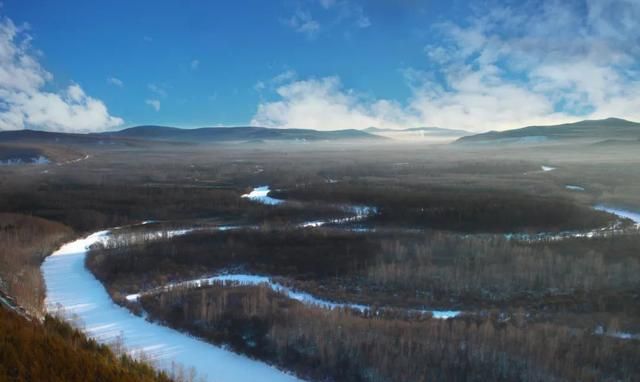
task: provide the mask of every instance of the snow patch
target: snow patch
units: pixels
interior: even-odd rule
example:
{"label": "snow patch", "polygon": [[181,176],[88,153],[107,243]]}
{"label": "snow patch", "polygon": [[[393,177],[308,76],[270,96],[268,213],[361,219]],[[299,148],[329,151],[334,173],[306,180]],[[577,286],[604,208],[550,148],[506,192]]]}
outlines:
{"label": "snow patch", "polygon": [[565,188],[572,191],[577,191],[581,192],[585,191],[585,188],[580,186],[574,185],[566,185]]}
{"label": "snow patch", "polygon": [[269,186],[261,186],[253,189],[250,193],[241,196],[255,202],[267,205],[278,205],[284,202],[283,200],[272,198],[268,196],[270,190]]}

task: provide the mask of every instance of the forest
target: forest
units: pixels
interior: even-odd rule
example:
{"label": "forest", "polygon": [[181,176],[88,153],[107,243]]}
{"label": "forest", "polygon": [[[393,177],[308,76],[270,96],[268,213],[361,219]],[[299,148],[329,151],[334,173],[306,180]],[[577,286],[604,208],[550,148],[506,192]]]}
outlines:
{"label": "forest", "polygon": [[0,213],[0,291],[4,291],[15,298],[23,308],[35,315],[40,315],[43,310],[43,303],[45,295],[45,289],[39,267],[44,258],[64,242],[72,238],[73,232],[70,228],[60,223],[26,215],[7,213]]}
{"label": "forest", "polygon": [[509,307],[544,306],[555,309],[571,310],[581,306],[591,306],[595,309],[640,314],[634,291],[640,287],[640,241],[636,234],[605,238],[578,238],[559,241],[521,242],[508,240],[500,236],[461,237],[447,232],[403,233],[348,232],[336,229],[285,229],[263,228],[257,229],[194,233],[175,238],[128,244],[128,235],[117,236],[104,247],[94,248],[87,259],[87,265],[99,279],[103,281],[116,300],[121,300],[124,295],[160,286],[172,281],[231,271],[282,277],[297,287],[334,300],[350,300],[373,305]]}
{"label": "forest", "polygon": [[[302,379],[322,381],[485,380],[513,381],[636,380],[640,372],[633,361],[639,353],[639,334],[640,242],[633,223],[591,208],[601,202],[632,208],[636,202],[634,180],[640,180],[632,153],[612,152],[585,166],[580,151],[525,151],[515,160],[510,152],[456,150],[456,156],[419,148],[381,147],[380,155],[321,144],[314,147],[234,147],[160,144],[156,146],[96,147],[84,152],[74,146],[84,160],[65,165],[7,167],[0,169],[0,239],[4,244],[0,253],[2,289],[43,321],[40,325],[16,316],[14,325],[39,327],[38,338],[46,335],[45,290],[39,268],[44,258],[64,242],[104,229],[112,229],[108,242],[92,247],[85,260],[87,268],[103,284],[114,301],[138,315],[291,372]],[[145,293],[174,282],[233,273],[267,276],[281,285],[329,301],[367,305],[371,310],[328,309],[295,301],[264,285],[213,285],[171,288]],[[274,207],[241,197],[261,184],[272,186],[270,196],[286,201]],[[414,312],[435,309],[461,311],[459,316],[445,320]],[[353,214],[352,205],[374,207],[367,219],[343,220]],[[190,372],[177,368],[175,372],[147,377],[189,381]],[[119,363],[121,347],[111,343],[112,356],[89,355]],[[133,375],[154,364],[144,363],[128,369]],[[132,293],[143,293],[137,302],[124,298]],[[64,336],[61,344],[80,343],[72,337]],[[556,166],[556,171],[540,171],[541,164]],[[316,221],[328,221],[324,226],[304,225]],[[585,191],[566,189],[575,183]]]}
{"label": "forest", "polygon": [[414,320],[362,317],[345,310],[326,311],[319,308],[308,307],[286,299],[265,287],[231,287],[215,284],[195,289],[174,289],[165,293],[143,297],[142,306],[154,318],[177,328],[183,329],[216,343],[228,343],[237,350],[294,369],[301,375],[320,380],[330,374],[331,380],[348,381],[421,381],[436,380],[459,381],[566,381],[634,381],[640,376],[640,369],[636,360],[637,344],[597,335],[585,330],[547,323],[530,323],[521,315],[505,320],[496,315],[449,320],[424,319]]}
{"label": "forest", "polygon": [[573,203],[566,198],[555,197],[536,197],[511,190],[443,187],[401,185],[385,182],[344,182],[337,184],[326,184],[303,186],[282,192],[275,192],[273,196],[296,200],[315,200],[377,206],[379,213],[369,222],[373,225],[396,225],[463,232],[539,232],[602,227],[611,221],[607,215]]}

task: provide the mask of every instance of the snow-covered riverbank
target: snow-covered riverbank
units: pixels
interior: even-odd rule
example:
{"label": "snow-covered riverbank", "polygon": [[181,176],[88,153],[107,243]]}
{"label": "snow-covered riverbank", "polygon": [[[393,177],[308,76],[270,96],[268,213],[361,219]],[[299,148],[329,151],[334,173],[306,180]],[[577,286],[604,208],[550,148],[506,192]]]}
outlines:
{"label": "snow-covered riverbank", "polygon": [[[550,232],[545,232],[532,234],[528,233],[509,233],[504,235],[507,240],[535,241],[554,241],[573,238],[584,238],[607,237],[615,235],[623,234],[629,230],[621,228],[619,222],[609,226],[585,231],[572,231]],[[596,210],[607,212],[616,216],[620,219],[628,219],[634,222],[637,229],[640,229],[640,213],[619,208],[609,207],[602,205],[596,205],[592,207]]]}
{"label": "snow-covered riverbank", "polygon": [[[228,286],[239,285],[265,285],[276,292],[283,294],[289,298],[303,303],[304,304],[332,310],[335,309],[351,309],[363,313],[367,311],[372,311],[373,307],[367,305],[344,302],[335,302],[319,298],[308,293],[295,290],[274,281],[270,277],[248,274],[225,274],[173,283],[148,291],[129,295],[125,298],[130,301],[135,301],[139,299],[141,295],[159,293],[179,287],[198,287],[215,283],[223,283]],[[434,318],[441,319],[445,319],[457,317],[461,311],[445,310],[412,309],[407,312],[411,314],[431,314]]]}
{"label": "snow-covered riverbank", "polygon": [[609,206],[603,205],[602,204],[594,206],[595,209],[613,214],[621,218],[628,219],[632,220],[636,225],[636,226],[640,226],[640,212],[637,212]]}
{"label": "snow-covered riverbank", "polygon": [[157,366],[166,370],[171,370],[173,361],[187,368],[193,368],[208,381],[254,381],[298,381],[298,379],[273,367],[210,344],[169,328],[148,321],[131,313],[113,302],[103,286],[85,267],[84,262],[87,250],[93,244],[104,242],[109,238],[109,231],[100,231],[89,236],[66,244],[46,259],[42,266],[43,274],[47,288],[46,306],[49,313],[63,313],[69,318],[75,317],[84,327],[85,333],[103,343],[111,343],[116,340],[122,340],[123,344],[134,356],[143,352],[146,357],[154,361]]}

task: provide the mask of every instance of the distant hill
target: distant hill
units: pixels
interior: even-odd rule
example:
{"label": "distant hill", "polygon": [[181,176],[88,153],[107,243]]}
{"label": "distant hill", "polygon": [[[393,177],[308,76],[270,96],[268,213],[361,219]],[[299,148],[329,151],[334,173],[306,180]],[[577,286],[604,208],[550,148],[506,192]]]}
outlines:
{"label": "distant hill", "polygon": [[455,143],[473,144],[478,143],[489,143],[508,144],[512,143],[533,144],[538,144],[558,142],[569,140],[586,140],[594,142],[603,141],[636,141],[640,139],[640,123],[617,118],[610,118],[601,120],[587,120],[559,125],[545,126],[531,126],[517,129],[498,132],[494,131],[459,138]]}
{"label": "distant hill", "polygon": [[24,141],[75,144],[111,144],[132,141],[152,141],[208,143],[236,141],[241,142],[250,141],[255,142],[273,140],[283,141],[288,140],[322,141],[353,140],[382,140],[386,138],[355,129],[330,131],[321,131],[305,129],[281,129],[258,127],[209,127],[193,129],[185,129],[163,126],[138,126],[117,131],[85,134],[48,132],[32,130],[0,131],[0,142],[20,142]]}
{"label": "distant hill", "polygon": [[449,129],[436,127],[417,127],[402,129],[391,129],[374,127],[370,127],[363,130],[362,131],[373,134],[379,134],[383,135],[388,134],[417,135],[439,137],[460,137],[473,134],[464,130]]}
{"label": "distant hill", "polygon": [[84,140],[93,140],[94,138],[84,134],[66,133],[51,132],[35,130],[26,129],[22,130],[0,131],[0,141],[30,141],[45,140],[49,141],[60,140],[69,140],[73,139]]}
{"label": "distant hill", "polygon": [[329,131],[322,131],[307,129],[285,129],[258,127],[208,127],[192,129],[185,129],[162,126],[138,126],[118,131],[99,134],[111,137],[121,137],[152,140],[212,142],[221,141],[254,141],[277,140],[306,140],[310,141],[329,140],[358,140],[383,139],[383,138],[369,133],[353,129]]}

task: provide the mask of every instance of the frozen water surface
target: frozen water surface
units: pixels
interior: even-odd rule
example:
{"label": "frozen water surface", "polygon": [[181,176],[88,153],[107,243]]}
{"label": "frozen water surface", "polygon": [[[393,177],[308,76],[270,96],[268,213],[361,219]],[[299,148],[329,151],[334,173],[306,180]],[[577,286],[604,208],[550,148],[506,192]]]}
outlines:
{"label": "frozen water surface", "polygon": [[157,366],[170,371],[173,362],[188,368],[192,367],[208,381],[252,381],[300,381],[295,377],[264,363],[256,361],[166,327],[149,322],[142,318],[134,315],[124,308],[113,303],[102,284],[85,268],[84,262],[88,247],[96,243],[107,241],[109,231],[102,231],[64,245],[45,260],[42,269],[47,288],[46,306],[49,312],[54,313],[61,311],[70,317],[75,316],[82,323],[87,334],[102,343],[109,343],[118,338],[122,339],[126,348],[134,355],[144,352],[145,356],[153,360]]}
{"label": "frozen water surface", "polygon": [[250,200],[260,203],[268,205],[277,205],[282,203],[285,201],[278,199],[272,198],[268,196],[270,190],[269,186],[261,186],[253,189],[250,193],[242,195],[243,198],[247,198]]}
{"label": "frozen water surface", "polygon": [[[241,285],[265,285],[273,290],[301,303],[326,309],[352,309],[362,313],[371,310],[371,306],[360,304],[344,302],[344,303],[330,301],[316,297],[311,294],[293,289],[276,282],[266,276],[247,274],[226,274],[209,277],[168,284],[162,287],[151,290],[145,293],[156,293],[169,290],[176,287],[197,287],[218,282]],[[461,313],[460,311],[446,310],[441,311],[424,309],[426,310],[408,310],[409,313],[420,314],[426,314],[430,313],[434,318],[445,319],[457,317]],[[146,294],[142,292],[126,296],[127,300],[132,301],[139,299],[141,295]]]}
{"label": "frozen water surface", "polygon": [[593,207],[596,208],[595,209],[613,214],[623,218],[629,219],[635,222],[640,227],[640,212],[632,211],[619,208],[611,207],[603,205],[597,205]]}

